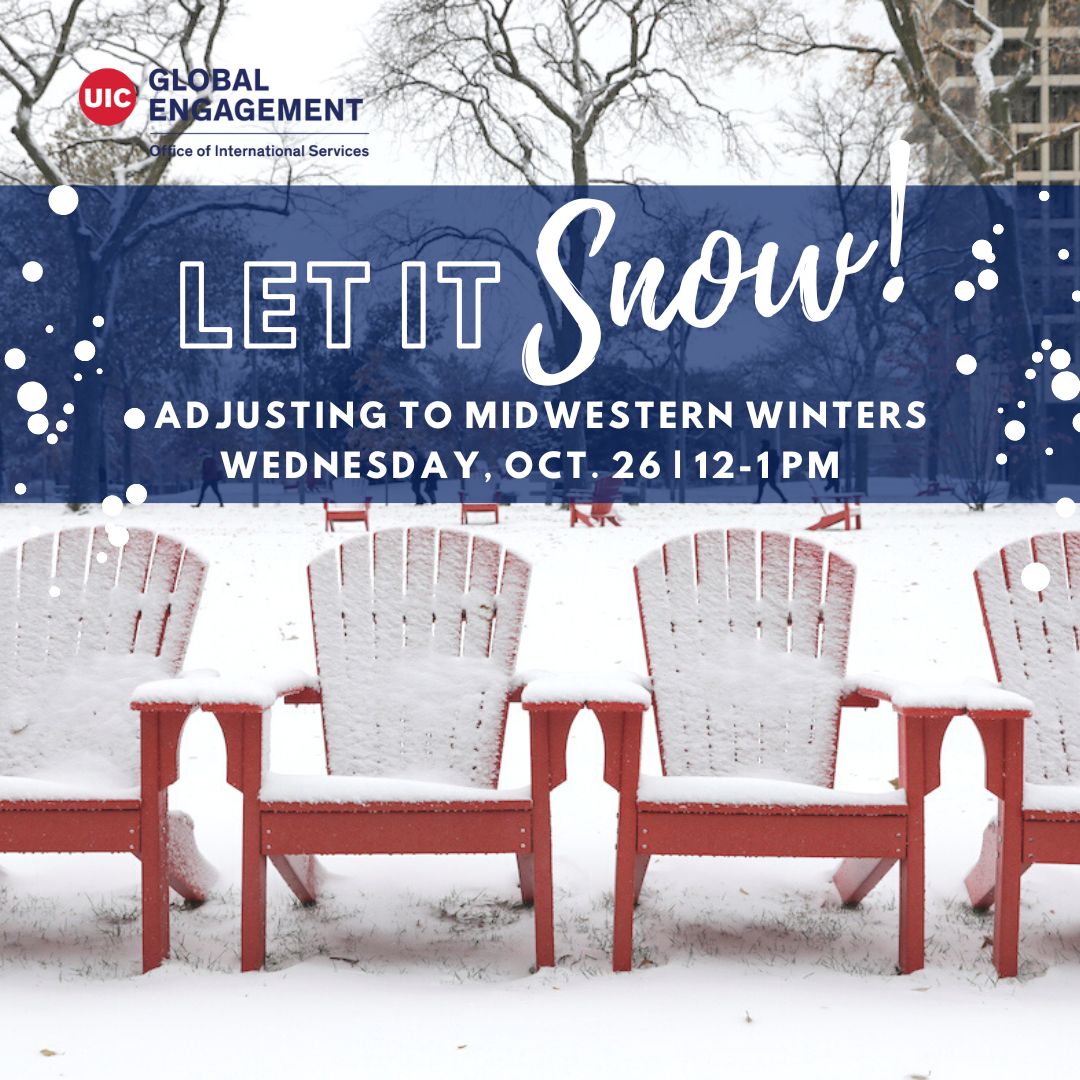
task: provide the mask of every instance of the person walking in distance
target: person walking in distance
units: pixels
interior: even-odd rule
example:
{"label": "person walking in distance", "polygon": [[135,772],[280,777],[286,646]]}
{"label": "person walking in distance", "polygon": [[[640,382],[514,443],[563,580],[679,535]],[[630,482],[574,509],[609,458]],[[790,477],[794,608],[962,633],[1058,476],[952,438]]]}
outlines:
{"label": "person walking in distance", "polygon": [[[839,471],[828,478],[825,487],[825,492],[840,492],[840,482]],[[835,437],[829,440],[827,444],[832,451],[839,453],[843,447],[843,439],[840,437]]]}
{"label": "person walking in distance", "polygon": [[204,451],[201,469],[202,483],[198,500],[196,507],[201,507],[206,492],[209,488],[217,498],[219,503],[219,507],[225,506],[217,482],[222,478],[218,461],[216,457],[208,451]]}
{"label": "person walking in distance", "polygon": [[421,453],[414,444],[410,449],[410,453],[413,459],[413,470],[410,477],[410,485],[414,498],[416,506],[422,506],[426,503],[422,494],[421,461]]}
{"label": "person walking in distance", "polygon": [[759,475],[757,497],[754,502],[760,505],[766,484],[778,494],[782,502],[787,503],[787,499],[778,486],[777,479],[780,469],[780,456],[778,451],[772,447],[769,439],[762,439],[759,450],[759,459],[762,454],[767,454],[767,463]]}

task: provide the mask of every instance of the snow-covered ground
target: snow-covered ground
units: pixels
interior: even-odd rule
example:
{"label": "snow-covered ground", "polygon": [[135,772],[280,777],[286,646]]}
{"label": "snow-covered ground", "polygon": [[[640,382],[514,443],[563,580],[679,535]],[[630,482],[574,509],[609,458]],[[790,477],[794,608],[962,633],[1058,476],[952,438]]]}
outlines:
{"label": "snow-covered ground", "polygon": [[[173,960],[149,976],[139,975],[138,863],[120,856],[3,856],[0,860],[0,1075],[14,1077],[462,1075],[719,1075],[876,1078],[1058,1075],[1075,1056],[1072,1021],[1080,985],[1080,872],[1040,866],[1025,877],[1020,979],[996,982],[988,949],[992,920],[966,908],[962,884],[993,808],[981,785],[982,755],[971,723],[958,720],[945,740],[942,788],[928,800],[927,968],[907,978],[894,975],[897,929],[895,871],[856,912],[842,909],[828,880],[834,861],[654,859],[636,919],[636,971],[615,977],[609,970],[616,795],[601,783],[601,746],[596,722],[585,714],[570,735],[570,779],[554,796],[557,969],[532,975],[532,916],[520,906],[510,857],[328,858],[324,900],[315,909],[300,909],[272,873],[268,971],[239,975],[239,796],[225,785],[223,744],[212,719],[196,715],[186,729],[173,805],[193,813],[200,845],[222,874],[213,898],[198,910],[173,909]],[[859,573],[849,669],[942,677],[993,674],[970,575],[976,562],[1007,540],[1065,525],[1052,507],[1004,507],[978,514],[950,505],[868,507],[863,531],[820,536],[855,562]],[[630,567],[639,556],[674,535],[729,525],[798,529],[816,515],[807,506],[626,507],[621,530],[569,530],[566,513],[542,507],[510,507],[501,526],[477,526],[530,559],[535,573],[519,665],[558,670],[644,666]],[[212,568],[186,666],[246,671],[267,662],[313,667],[304,567],[312,556],[342,537],[323,534],[321,507],[146,507],[125,509],[120,523],[152,526],[187,540],[209,557]],[[846,714],[841,740],[839,785],[880,788],[897,774],[894,720],[886,710]],[[317,711],[283,709],[274,721],[274,765],[294,771],[318,769],[321,750]],[[0,547],[39,531],[95,520],[55,506],[0,509]],[[420,522],[456,526],[457,506],[375,508],[375,527]],[[513,709],[503,772],[505,786],[528,782],[524,719]],[[645,767],[657,768],[654,741]]]}

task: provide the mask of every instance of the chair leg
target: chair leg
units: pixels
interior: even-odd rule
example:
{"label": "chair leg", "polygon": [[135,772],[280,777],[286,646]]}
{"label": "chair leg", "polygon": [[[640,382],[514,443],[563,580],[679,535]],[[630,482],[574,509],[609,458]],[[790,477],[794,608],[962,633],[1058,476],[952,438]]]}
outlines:
{"label": "chair leg", "polygon": [[899,967],[901,974],[908,974],[922,969],[924,965],[925,941],[925,858],[922,819],[914,820],[914,815],[908,823],[907,855],[900,862]]}
{"label": "chair leg", "polygon": [[265,963],[266,940],[266,893],[267,877],[266,858],[261,849],[260,820],[257,797],[248,797],[245,801],[244,811],[241,898],[241,971],[259,971]]}
{"label": "chair leg", "polygon": [[647,855],[637,855],[635,859],[634,876],[634,901],[635,905],[638,903],[641,891],[651,856]]}
{"label": "chair leg", "polygon": [[154,797],[143,799],[141,813],[141,842],[139,856],[141,864],[143,972],[149,971],[159,966],[169,953],[169,896],[167,878],[168,843],[167,818],[167,793],[163,790]]}
{"label": "chair leg", "polygon": [[298,900],[304,906],[313,906],[317,903],[318,895],[319,865],[314,855],[279,855],[270,855],[270,861]]}
{"label": "chair leg", "polygon": [[994,900],[996,905],[993,941],[993,959],[999,978],[1011,977],[1017,975],[1018,959],[1020,903],[1020,883],[1024,868],[1022,861],[1022,823],[1018,814],[1014,817],[1000,813],[997,834],[997,861]]}
{"label": "chair leg", "polygon": [[860,858],[852,857],[844,860],[835,873],[832,880],[840,896],[841,902],[846,906],[857,906],[883,878],[897,862],[897,858]]}
{"label": "chair leg", "polygon": [[973,908],[980,911],[988,910],[993,904],[997,874],[998,850],[998,826],[996,821],[991,821],[984,831],[982,845],[978,861],[965,879],[965,885]]}
{"label": "chair leg", "polygon": [[206,901],[211,887],[217,878],[217,872],[201,853],[195,841],[193,819],[187,814],[176,810],[167,814],[168,831],[167,872],[169,885],[190,904],[200,904]]}
{"label": "chair leg", "polygon": [[533,906],[536,946],[536,968],[555,966],[553,903],[553,883],[550,828],[543,830],[534,825],[532,864],[533,888]]}
{"label": "chair leg", "polygon": [[534,903],[535,892],[533,854],[517,854],[517,861],[519,876],[519,882],[522,895],[523,905],[530,906]]}
{"label": "chair leg", "polygon": [[632,843],[626,843],[621,836],[616,855],[616,874],[614,902],[613,953],[613,971],[630,971],[632,964],[633,926],[638,857]]}

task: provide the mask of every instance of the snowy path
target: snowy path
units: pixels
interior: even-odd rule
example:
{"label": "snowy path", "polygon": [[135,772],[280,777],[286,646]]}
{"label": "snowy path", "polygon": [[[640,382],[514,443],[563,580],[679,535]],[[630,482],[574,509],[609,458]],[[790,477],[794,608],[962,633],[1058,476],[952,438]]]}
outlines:
{"label": "snowy path", "polygon": [[[616,796],[600,782],[601,747],[596,723],[583,716],[570,739],[570,780],[554,797],[557,970],[531,976],[532,920],[517,904],[513,860],[497,857],[332,859],[324,904],[299,910],[276,878],[272,883],[268,973],[238,975],[239,796],[225,786],[222,742],[211,720],[195,716],[184,735],[182,775],[172,803],[194,814],[201,846],[223,874],[215,897],[198,911],[173,910],[174,960],[157,973],[138,977],[137,862],[117,856],[1,857],[0,873],[0,1072],[13,1077],[319,1075],[407,1076],[432,1068],[446,1075],[580,1075],[616,1066],[624,1077],[663,1074],[881,1078],[1039,1075],[1071,1053],[1071,1002],[1080,990],[1080,876],[1063,867],[1036,868],[1025,878],[1020,979],[996,985],[986,939],[992,925],[963,904],[962,879],[976,855],[992,802],[981,792],[981,754],[970,723],[957,722],[946,739],[942,789],[928,801],[928,967],[914,977],[897,977],[895,873],[856,912],[841,909],[827,880],[835,862],[658,859],[650,871],[637,920],[637,971],[625,977],[608,973]],[[993,675],[970,574],[976,562],[1005,541],[1063,524],[1051,507],[1007,507],[979,514],[945,506],[869,507],[864,532],[822,535],[859,569],[849,672],[874,669],[905,676]],[[503,526],[482,528],[530,559],[536,568],[519,665],[557,669],[644,667],[630,567],[640,555],[674,535],[712,526],[798,527],[814,516],[806,507],[628,507],[623,530],[568,530],[566,514],[540,507],[510,508]],[[335,538],[322,534],[321,507],[191,508],[126,508],[121,523],[153,525],[189,541],[210,559],[211,573],[186,666],[248,669],[268,661],[313,667],[304,567]],[[895,724],[885,710],[848,715],[841,737],[840,786],[881,787],[896,775]],[[274,722],[276,767],[318,769],[321,751],[317,712],[282,711]],[[0,545],[83,520],[58,507],[0,509]],[[456,525],[457,507],[375,509],[375,526],[417,522]],[[513,710],[502,779],[508,787],[527,781],[523,722]]]}

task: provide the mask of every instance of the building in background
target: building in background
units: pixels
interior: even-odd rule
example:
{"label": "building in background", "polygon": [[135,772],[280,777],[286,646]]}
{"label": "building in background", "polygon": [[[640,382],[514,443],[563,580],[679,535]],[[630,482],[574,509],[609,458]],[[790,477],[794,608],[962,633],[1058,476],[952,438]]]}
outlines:
{"label": "building in background", "polygon": [[[1023,223],[1022,247],[1026,267],[1036,266],[1028,277],[1028,302],[1034,323],[1033,337],[1068,349],[1080,367],[1080,308],[1072,296],[1080,286],[1080,130],[1038,144],[1016,161],[1014,180],[1019,185],[1038,185],[1049,193],[1047,200],[1038,202]],[[1041,9],[1033,76],[1015,104],[1012,127],[1014,149],[1019,150],[1034,141],[1080,122],[1080,0],[1046,0]],[[1047,482],[1074,481],[1080,474],[1080,429],[1073,425],[1078,403],[1060,403],[1046,392],[1046,379],[1036,383],[1044,404],[1042,441],[1058,449],[1046,462]],[[976,11],[1001,29],[1005,40],[992,61],[991,70],[1000,80],[1016,72],[1024,54],[1027,17],[1031,5],[1020,0],[973,0]],[[948,103],[961,117],[974,116],[978,82],[969,59],[950,56],[945,46],[932,56]],[[966,11],[950,0],[931,1],[931,20],[943,43],[955,45],[968,54],[986,45],[990,37]],[[930,145],[933,172],[940,183],[954,178],[943,146],[924,119],[913,124],[912,136]],[[1031,252],[1045,253],[1040,265],[1032,263]]]}
{"label": "building in background", "polygon": [[[1080,365],[1080,321],[1073,292],[1080,287],[1080,132],[1075,132],[1037,146],[1018,160],[1016,178],[1018,184],[1040,185],[1050,193],[1039,218],[1025,223],[1024,243],[1026,250],[1042,250],[1045,254],[1041,274],[1032,282],[1031,311],[1041,313],[1037,334],[1071,351],[1075,365]],[[1043,8],[1034,78],[1025,90],[1014,126],[1017,149],[1038,138],[1080,122],[1080,0],[1048,0]],[[1077,403],[1062,403],[1046,392],[1046,380],[1039,380],[1045,403],[1045,441],[1057,451],[1046,463],[1046,478],[1049,483],[1075,480],[1080,466],[1080,435],[1073,424]],[[1005,30],[1002,70],[1013,70],[1025,29],[1016,23],[1023,5],[1011,0],[977,0],[988,16]]]}

